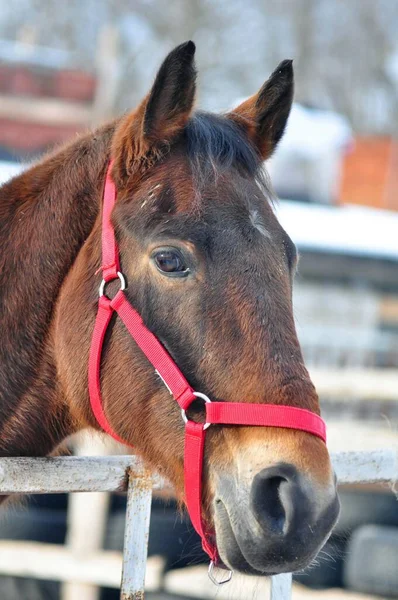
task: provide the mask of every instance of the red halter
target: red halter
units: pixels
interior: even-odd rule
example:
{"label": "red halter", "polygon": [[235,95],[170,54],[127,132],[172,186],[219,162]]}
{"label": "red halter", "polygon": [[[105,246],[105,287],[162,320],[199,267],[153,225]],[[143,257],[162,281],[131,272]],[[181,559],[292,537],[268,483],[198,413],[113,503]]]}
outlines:
{"label": "red halter", "polygon": [[[201,537],[203,547],[212,561],[211,566],[218,561],[217,549],[210,540],[201,515],[202,470],[205,438],[205,431],[211,424],[280,427],[305,431],[326,441],[326,429],[324,421],[316,414],[304,409],[279,405],[221,402],[211,402],[209,398],[193,390],[173,360],[153,333],[146,328],[140,316],[131,305],[123,291],[126,285],[124,277],[120,271],[118,248],[111,219],[111,215],[116,199],[116,189],[111,177],[112,162],[108,169],[104,191],[102,241],[102,267],[103,279],[101,284],[97,315],[90,349],[88,381],[91,406],[96,419],[103,430],[121,443],[126,444],[110,426],[102,406],[100,386],[100,374],[102,347],[106,331],[114,311],[118,314],[129,332],[181,408],[185,426],[184,472],[185,478],[185,500],[193,526]],[[197,397],[205,401],[206,415],[206,423],[197,423],[186,418],[186,411]],[[121,287],[112,301],[104,293],[106,283],[120,278]]]}

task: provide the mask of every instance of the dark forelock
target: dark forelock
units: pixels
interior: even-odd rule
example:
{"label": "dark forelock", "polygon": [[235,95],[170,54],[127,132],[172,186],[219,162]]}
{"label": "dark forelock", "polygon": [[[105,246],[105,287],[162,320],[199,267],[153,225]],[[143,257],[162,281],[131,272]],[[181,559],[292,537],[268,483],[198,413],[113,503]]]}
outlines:
{"label": "dark forelock", "polygon": [[253,177],[265,192],[270,199],[273,195],[270,190],[266,171],[256,150],[241,127],[230,119],[224,116],[198,111],[191,118],[185,128],[185,136],[187,144],[187,152],[194,178],[195,183],[199,188],[208,181],[209,177],[217,178],[218,175],[226,173],[232,169],[236,169],[243,175]]}

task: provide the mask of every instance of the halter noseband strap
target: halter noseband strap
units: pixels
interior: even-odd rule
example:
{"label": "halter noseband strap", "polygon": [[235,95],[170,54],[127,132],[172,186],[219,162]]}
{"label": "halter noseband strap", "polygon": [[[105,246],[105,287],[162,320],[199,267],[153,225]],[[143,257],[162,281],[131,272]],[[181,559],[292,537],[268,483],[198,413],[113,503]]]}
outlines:
{"label": "halter noseband strap", "polygon": [[[174,361],[156,337],[144,324],[139,314],[131,305],[124,292],[126,285],[124,277],[120,271],[119,252],[113,226],[111,222],[111,215],[116,199],[116,189],[111,176],[112,161],[108,168],[104,190],[102,226],[102,279],[97,313],[90,351],[88,377],[90,401],[93,413],[102,429],[119,442],[126,444],[111,427],[103,409],[100,386],[100,374],[102,349],[105,336],[112,314],[116,312],[135,341],[181,408],[185,426],[184,470],[185,486],[185,500],[192,523],[202,540],[202,546],[211,559],[209,575],[217,584],[229,581],[230,576],[223,581],[216,582],[211,574],[211,569],[219,560],[217,549],[211,540],[212,532],[208,531],[202,517],[201,501],[202,493],[202,471],[206,430],[211,424],[280,427],[305,431],[314,435],[326,442],[326,429],[324,421],[318,415],[307,410],[289,406],[225,402],[212,402],[204,395],[193,390]],[[199,398],[205,401],[206,415],[206,423],[197,423],[187,418],[186,412],[190,405]],[[120,281],[120,289],[112,300],[105,295],[105,285],[118,277]]]}

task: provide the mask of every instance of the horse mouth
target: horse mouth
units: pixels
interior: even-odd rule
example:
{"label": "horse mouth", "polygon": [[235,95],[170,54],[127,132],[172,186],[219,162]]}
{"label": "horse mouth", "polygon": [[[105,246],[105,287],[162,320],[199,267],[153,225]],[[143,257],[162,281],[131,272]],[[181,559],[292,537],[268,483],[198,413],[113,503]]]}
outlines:
{"label": "horse mouth", "polygon": [[253,576],[270,577],[278,574],[295,572],[301,570],[310,564],[314,557],[312,553],[305,551],[300,559],[297,554],[294,561],[291,557],[283,559],[283,552],[279,552],[272,548],[266,549],[267,542],[265,538],[255,538],[251,539],[246,536],[241,538],[234,530],[227,510],[223,502],[217,502],[216,529],[217,534],[215,540],[218,550],[220,561],[217,566],[244,574]]}
{"label": "horse mouth", "polygon": [[271,576],[277,574],[266,569],[260,570],[251,565],[249,561],[245,556],[237,537],[234,532],[232,527],[230,518],[226,507],[222,500],[218,500],[216,512],[217,514],[217,521],[221,524],[222,534],[220,530],[217,536],[214,536],[214,542],[218,550],[219,558],[217,565],[218,567],[235,571],[248,575],[259,576]]}

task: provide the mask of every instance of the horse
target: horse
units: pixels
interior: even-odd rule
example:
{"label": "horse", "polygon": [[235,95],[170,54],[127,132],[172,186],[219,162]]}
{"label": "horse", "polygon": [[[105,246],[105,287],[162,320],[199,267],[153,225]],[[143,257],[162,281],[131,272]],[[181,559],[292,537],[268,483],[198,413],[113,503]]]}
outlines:
{"label": "horse", "polygon": [[[1,187],[0,194],[0,456],[47,456],[56,453],[68,436],[86,428],[101,429],[89,405],[87,367],[97,305],[101,263],[101,219],[104,184],[109,162],[118,197],[112,215],[129,300],[193,386],[213,399],[295,407],[319,414],[319,400],[304,363],[295,328],[292,306],[292,284],[297,262],[297,249],[274,215],[273,193],[262,163],[271,156],[283,134],[292,104],[294,81],[292,61],[283,60],[257,93],[229,112],[216,114],[195,110],[196,72],[193,41],[177,46],[163,61],[150,91],[137,108],[58,149]],[[204,458],[202,506],[203,518],[210,525],[222,564],[244,573],[268,575],[301,569],[310,563],[330,534],[339,514],[336,480],[325,443],[309,433],[284,427],[212,426],[208,431]],[[149,469],[156,470],[172,482],[178,498],[184,502],[184,427],[180,410],[119,319],[113,318],[104,340],[101,377],[103,409],[114,431],[142,457]],[[111,294],[118,281],[107,284],[107,294]]]}

